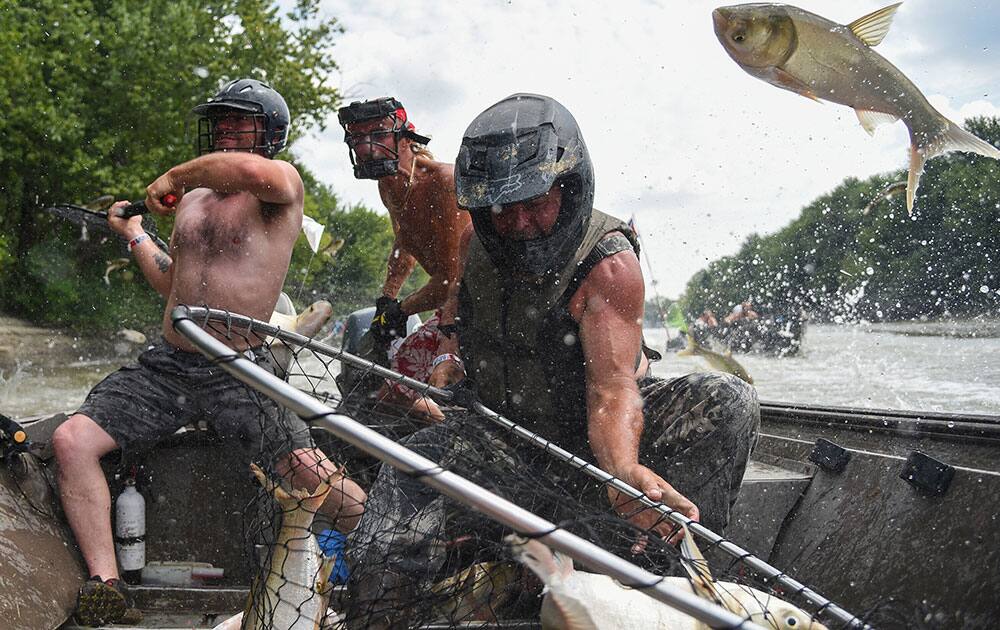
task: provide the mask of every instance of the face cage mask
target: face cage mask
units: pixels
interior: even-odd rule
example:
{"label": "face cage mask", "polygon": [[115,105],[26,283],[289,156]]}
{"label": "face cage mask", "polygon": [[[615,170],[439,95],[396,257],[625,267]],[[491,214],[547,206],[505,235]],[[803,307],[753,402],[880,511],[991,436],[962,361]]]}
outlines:
{"label": "face cage mask", "polygon": [[[402,135],[401,122],[394,117],[394,124],[392,129],[374,131],[367,133],[352,134],[348,132],[345,124],[345,142],[348,146],[351,161],[354,168],[354,174],[357,179],[379,179],[383,177],[395,175],[398,171],[398,148],[399,140]],[[363,161],[358,158],[357,150],[358,146],[367,147],[369,155],[373,154],[379,149],[389,157],[371,158]]]}
{"label": "face cage mask", "polygon": [[[398,171],[399,155],[398,147],[400,138],[405,137],[422,144],[429,144],[430,138],[417,133],[409,121],[405,110],[395,98],[384,98],[360,103],[353,103],[340,111],[339,118],[345,133],[344,141],[348,146],[355,177],[359,179],[379,179],[383,177],[395,175]],[[351,133],[347,127],[361,123],[389,119],[392,124],[390,129],[379,129],[364,133]],[[367,147],[369,155],[379,150],[388,157],[374,157],[360,161],[357,151],[357,147]],[[392,136],[391,146],[387,136]]]}
{"label": "face cage mask", "polygon": [[[245,117],[252,116],[254,123],[254,129],[245,131],[227,131],[224,135],[239,136],[250,136],[249,142],[229,149],[216,149],[215,144],[216,137],[215,128],[217,122],[226,116],[209,117],[205,116],[198,118],[198,156],[219,151],[247,151],[262,154],[267,157],[272,157],[270,147],[266,141],[267,120],[263,114],[240,114]],[[265,144],[257,144],[257,139],[264,131]]]}

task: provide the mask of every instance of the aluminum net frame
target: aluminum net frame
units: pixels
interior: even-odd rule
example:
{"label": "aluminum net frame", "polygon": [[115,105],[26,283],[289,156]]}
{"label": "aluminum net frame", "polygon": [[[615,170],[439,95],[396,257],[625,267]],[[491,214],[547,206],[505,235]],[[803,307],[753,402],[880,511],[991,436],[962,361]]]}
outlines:
{"label": "aluminum net frame", "polygon": [[[587,566],[671,604],[656,585],[664,585],[662,578],[578,538],[566,522],[561,528],[524,510],[417,455],[403,449],[394,441],[423,425],[419,414],[396,405],[393,413],[379,412],[380,401],[363,395],[357,379],[353,388],[333,383],[337,361],[361,371],[363,377],[376,377],[412,390],[411,400],[432,399],[443,405],[451,401],[453,392],[437,389],[350,354],[334,346],[245,317],[211,309],[178,307],[173,314],[175,328],[192,340],[199,349],[244,382],[337,438],[339,446],[349,445],[367,455],[395,467],[445,495],[486,514],[518,532],[543,539],[549,546],[583,562]],[[515,435],[519,443],[532,444],[544,456],[633,498],[636,509],[654,509],[671,522],[686,525],[717,558],[725,558],[723,575],[738,575],[784,597],[794,597],[840,627],[864,627],[865,622],[742,548],[666,506],[650,500],[620,480],[474,401],[470,406],[477,421],[487,420],[496,433]],[[287,383],[257,368],[217,340],[221,338],[269,341],[273,355],[291,352],[295,362],[286,371]],[[455,574],[451,584],[466,587],[480,578],[490,581],[497,592],[496,564],[476,563],[465,568],[476,570],[478,578],[467,572]],[[367,418],[377,417],[376,431],[356,423],[322,403],[336,403],[341,411],[355,415],[368,413]],[[735,627],[749,622],[744,618],[699,617],[714,627]],[[604,544],[597,527],[587,527],[587,515],[581,515],[575,531]],[[650,545],[662,555],[677,555],[669,545]],[[633,537],[637,533],[620,524],[619,537]],[[693,601],[681,602],[681,610],[691,612]],[[650,569],[662,569],[662,565],[646,562]],[[664,588],[673,598],[678,591]],[[487,596],[488,607],[497,603]],[[374,476],[361,478],[370,484]],[[610,513],[605,507],[602,517]]]}

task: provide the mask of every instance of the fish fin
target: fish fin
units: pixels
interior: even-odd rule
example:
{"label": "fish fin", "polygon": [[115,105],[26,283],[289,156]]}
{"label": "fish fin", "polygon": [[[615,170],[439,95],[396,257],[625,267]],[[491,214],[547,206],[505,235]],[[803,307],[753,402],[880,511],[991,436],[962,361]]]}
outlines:
{"label": "fish fin", "polygon": [[212,630],[239,630],[242,626],[242,621],[244,616],[244,612],[241,612],[227,619],[215,626]]}
{"label": "fish fin", "polygon": [[855,20],[846,26],[864,43],[870,47],[876,46],[883,40],[889,29],[896,11],[903,2],[899,2],[885,7]]}
{"label": "fish fin", "polygon": [[793,75],[778,67],[773,67],[769,73],[770,77],[778,86],[799,94],[818,103],[823,103],[809,86]]}
{"label": "fish fin", "polygon": [[329,581],[335,567],[337,556],[333,555],[324,558],[321,563],[317,576],[314,591],[321,596],[326,595],[331,590],[333,585]]}
{"label": "fish fin", "polygon": [[916,147],[911,145],[910,152],[910,165],[908,175],[906,197],[906,204],[908,215],[912,215],[912,210],[916,191],[918,187],[926,159],[921,151]]}
{"label": "fish fin", "polygon": [[952,151],[961,151],[974,153],[987,157],[1000,160],[1000,149],[970,133],[958,125],[941,117],[944,124],[944,130],[933,138],[917,140],[911,132],[910,166],[907,183],[907,211],[912,214],[913,203],[925,162],[938,155]]}
{"label": "fish fin", "polygon": [[[560,597],[557,602],[551,600],[551,604],[559,609],[560,614],[558,618],[561,623],[556,627],[577,630],[600,630],[586,608],[579,600],[569,597]],[[543,628],[549,627],[543,620]]]}
{"label": "fish fin", "polygon": [[528,539],[515,535],[510,535],[504,539],[510,547],[513,557],[531,570],[547,585],[556,582],[560,582],[573,571],[573,564],[571,559],[563,557],[557,558],[555,553],[547,546],[537,539]]}
{"label": "fish fin", "polygon": [[881,124],[889,124],[897,122],[900,119],[894,115],[882,112],[860,109],[855,109],[855,112],[861,125],[869,135],[874,135],[876,128]]}
{"label": "fish fin", "polygon": [[680,550],[682,565],[688,574],[694,593],[705,599],[724,605],[724,598],[716,585],[707,561],[697,546],[691,533],[685,526],[681,526],[683,530],[683,537],[680,544]]}

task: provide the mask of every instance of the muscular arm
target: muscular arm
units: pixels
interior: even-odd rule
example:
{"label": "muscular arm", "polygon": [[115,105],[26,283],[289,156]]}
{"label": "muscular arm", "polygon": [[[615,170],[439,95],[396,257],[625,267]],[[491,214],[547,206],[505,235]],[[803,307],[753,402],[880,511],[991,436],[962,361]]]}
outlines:
{"label": "muscular arm", "polygon": [[[643,404],[635,379],[635,363],[641,344],[644,287],[638,261],[632,252],[621,252],[602,261],[592,270],[570,302],[570,312],[578,322],[585,361],[588,417],[588,436],[592,450],[600,466],[655,501],[659,501],[695,520],[699,518],[698,508],[655,472],[638,462],[639,445],[644,423]],[[609,488],[609,500],[638,527],[652,530],[665,537],[673,534],[673,529],[658,513],[648,510],[635,514],[636,505]]]}
{"label": "muscular arm", "polygon": [[402,300],[401,309],[407,315],[435,309],[447,299],[450,280],[448,273],[442,273],[430,277],[429,281],[422,287]]}
{"label": "muscular arm", "polygon": [[[465,228],[460,238],[457,266],[457,280],[448,286],[448,295],[441,309],[440,324],[445,325],[454,324],[458,309],[459,292],[461,287],[461,281],[471,239],[474,232],[471,223]],[[447,361],[442,363],[434,369],[429,381],[431,385],[441,387],[459,381],[464,375],[457,363]],[[442,335],[438,348],[438,354],[450,353],[459,354],[459,341],[457,334],[450,337]]]}
{"label": "muscular arm", "polygon": [[641,341],[641,326],[644,290],[638,259],[630,252],[622,252],[604,260],[593,269],[571,301],[571,312],[578,321],[586,365],[588,433],[592,449],[599,465],[618,477],[630,465],[638,463],[638,446],[643,427],[642,402],[635,379],[635,361]]}
{"label": "muscular arm", "polygon": [[173,275],[173,262],[171,257],[153,243],[151,239],[147,239],[132,249],[133,257],[139,266],[143,274],[151,286],[164,298],[168,298],[172,287]]}
{"label": "muscular arm", "polygon": [[[172,259],[155,244],[151,238],[147,238],[132,249],[132,256],[150,285],[164,298],[168,298],[172,285],[173,276]],[[118,217],[114,212],[130,203],[126,201],[121,201],[114,204],[109,211],[109,224],[113,230],[128,241],[144,233],[141,216],[126,218]]]}
{"label": "muscular arm", "polygon": [[180,199],[186,190],[197,188],[208,188],[221,193],[247,192],[255,196],[263,202],[277,206],[300,205],[304,196],[304,188],[299,174],[291,164],[278,160],[267,159],[259,155],[242,152],[216,152],[201,156],[172,168],[147,187],[147,206],[162,214],[173,211],[161,205],[159,199],[169,192]]}

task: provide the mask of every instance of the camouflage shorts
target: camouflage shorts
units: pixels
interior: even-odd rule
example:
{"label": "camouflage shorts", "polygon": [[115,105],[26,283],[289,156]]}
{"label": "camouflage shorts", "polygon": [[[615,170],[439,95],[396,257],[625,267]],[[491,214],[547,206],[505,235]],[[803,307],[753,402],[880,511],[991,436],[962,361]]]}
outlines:
{"label": "camouflage shorts", "polygon": [[[153,345],[140,355],[137,362],[123,367],[105,378],[93,388],[77,412],[89,417],[114,439],[124,452],[139,452],[147,450],[185,425],[204,419],[219,437],[239,443],[249,454],[258,453],[276,457],[313,445],[308,428],[302,420],[267,397],[240,382],[200,353],[187,352],[162,341]],[[248,351],[257,364],[273,373],[274,369],[267,354],[259,351]]]}

